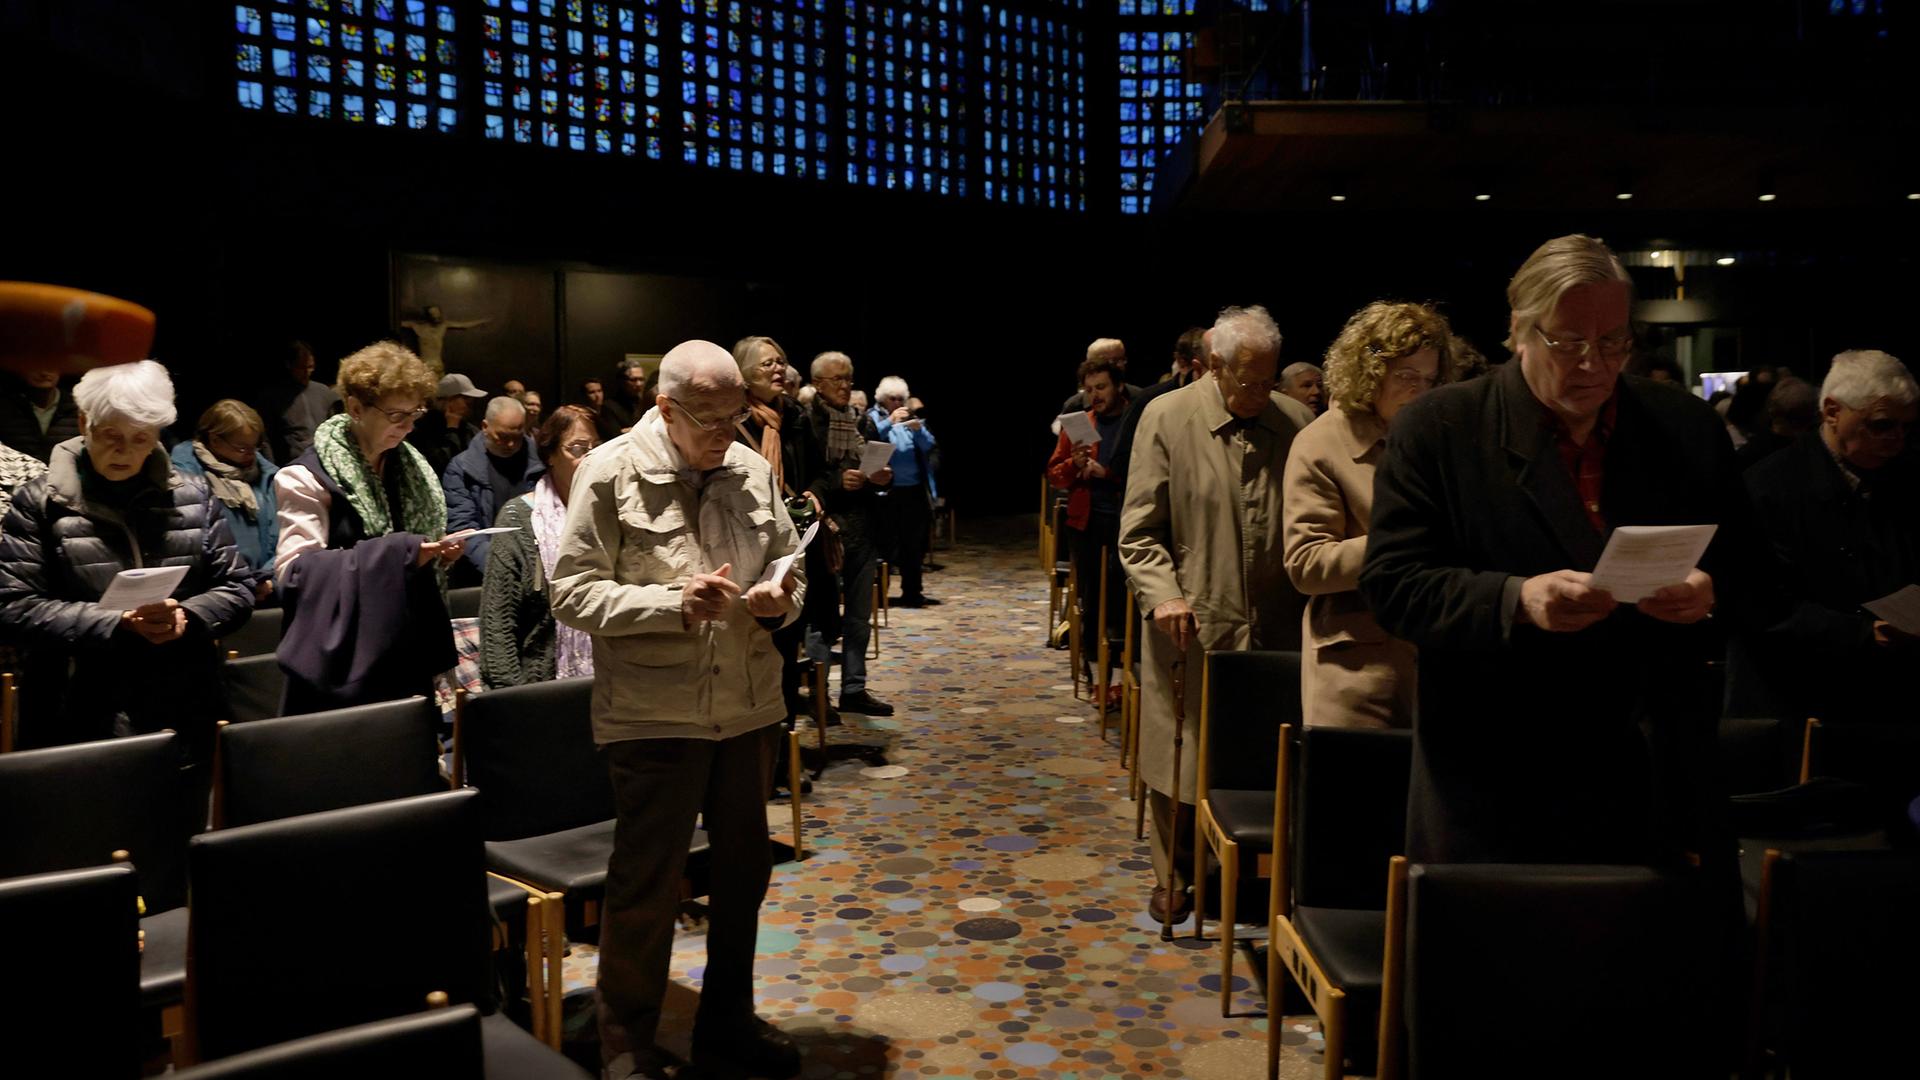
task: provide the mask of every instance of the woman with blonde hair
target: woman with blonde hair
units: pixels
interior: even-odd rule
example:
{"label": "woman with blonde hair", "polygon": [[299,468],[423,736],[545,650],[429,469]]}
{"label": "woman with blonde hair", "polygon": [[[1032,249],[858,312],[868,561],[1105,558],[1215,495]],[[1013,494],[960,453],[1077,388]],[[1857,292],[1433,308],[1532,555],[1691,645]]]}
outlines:
{"label": "woman with blonde hair", "polygon": [[1455,377],[1455,338],[1446,319],[1428,305],[1374,301],[1351,317],[1324,357],[1324,382],[1331,405],[1295,439],[1284,474],[1283,557],[1293,584],[1309,598],[1303,624],[1302,705],[1306,724],[1346,727],[1410,727],[1413,723],[1416,662],[1414,646],[1385,634],[1356,590],[1366,550],[1375,468],[1385,449],[1387,431],[1396,413],[1427,390]]}
{"label": "woman with blonde hair", "polygon": [[275,563],[276,579],[288,614],[278,657],[288,676],[284,715],[432,694],[432,677],[453,667],[456,659],[443,591],[445,570],[465,549],[459,537],[446,538],[446,506],[439,476],[406,438],[434,395],[437,384],[421,360],[397,343],[380,341],[341,361],[337,387],[346,409],[318,425],[313,447],[275,477],[280,526]]}
{"label": "woman with blonde hair", "polygon": [[272,484],[279,467],[258,450],[265,433],[265,423],[255,409],[235,399],[221,399],[199,417],[192,440],[175,445],[170,458],[182,474],[202,477],[220,506],[240,555],[248,567],[256,601],[264,604],[272,594],[273,565],[278,532],[277,503]]}

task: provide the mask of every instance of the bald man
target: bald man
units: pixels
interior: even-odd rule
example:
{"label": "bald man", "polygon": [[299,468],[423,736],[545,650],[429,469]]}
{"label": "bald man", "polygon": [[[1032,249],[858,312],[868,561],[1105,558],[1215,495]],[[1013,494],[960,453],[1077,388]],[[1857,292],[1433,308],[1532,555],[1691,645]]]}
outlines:
{"label": "bald man", "polygon": [[764,807],[777,736],[787,713],[781,689],[781,661],[770,635],[796,618],[804,597],[805,575],[795,559],[783,575],[762,580],[776,561],[796,550],[799,540],[766,460],[736,440],[735,425],[747,416],[744,382],[730,352],[708,341],[690,341],[673,348],[662,361],[655,404],[630,431],[595,450],[578,466],[550,587],[555,618],[592,635],[594,663],[593,730],[608,759],[618,816],[601,921],[598,1020],[606,1077],[664,1076],[671,1060],[653,1046],[667,985],[682,874],[697,816],[702,818],[712,849],[707,962],[691,1046],[696,1066],[782,1079],[798,1072],[800,1059],[791,1038],[754,1015],[752,986],[758,914],[770,877],[770,851]]}

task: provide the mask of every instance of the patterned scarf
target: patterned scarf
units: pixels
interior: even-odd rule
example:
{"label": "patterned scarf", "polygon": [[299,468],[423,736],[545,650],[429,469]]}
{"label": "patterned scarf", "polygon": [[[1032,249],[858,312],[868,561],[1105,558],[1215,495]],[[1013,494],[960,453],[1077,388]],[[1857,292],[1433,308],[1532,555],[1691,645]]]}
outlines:
{"label": "patterned scarf", "polygon": [[[343,489],[352,508],[359,516],[370,537],[383,536],[395,530],[384,487],[353,436],[351,416],[342,412],[325,420],[315,430],[314,450],[331,478]],[[411,445],[404,441],[388,453],[389,467],[401,469],[402,531],[417,534],[429,540],[438,540],[445,534],[446,508],[443,488],[424,457]]]}
{"label": "patterned scarf", "polygon": [[[532,512],[530,521],[545,580],[550,583],[555,569],[567,509],[553,484],[550,473],[542,476],[527,496]],[[591,635],[556,619],[556,678],[562,679],[593,674]]]}
{"label": "patterned scarf", "polygon": [[[762,457],[770,463],[775,489],[785,490],[783,474],[782,445],[780,436],[781,418],[780,409],[750,397],[749,405],[753,418],[759,421],[762,426],[758,449]],[[740,429],[745,433],[744,422]]]}
{"label": "patterned scarf", "polygon": [[257,459],[252,466],[245,470],[218,459],[201,440],[192,442],[194,455],[203,468],[210,492],[225,506],[237,512],[249,523],[258,523],[258,501],[253,485],[259,481],[260,469]]}
{"label": "patterned scarf", "polygon": [[816,401],[817,406],[824,410],[829,419],[826,450],[827,460],[836,464],[844,464],[849,461],[857,462],[863,451],[865,440],[859,429],[856,413],[850,408],[836,408],[823,401]]}

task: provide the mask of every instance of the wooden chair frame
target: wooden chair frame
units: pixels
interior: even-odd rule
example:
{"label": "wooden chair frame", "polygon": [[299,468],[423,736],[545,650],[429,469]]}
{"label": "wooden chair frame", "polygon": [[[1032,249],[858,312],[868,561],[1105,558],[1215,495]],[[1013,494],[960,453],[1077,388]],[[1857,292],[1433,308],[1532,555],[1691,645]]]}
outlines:
{"label": "wooden chair frame", "polygon": [[1134,646],[1138,635],[1142,633],[1135,594],[1129,585],[1124,596],[1126,625],[1123,649],[1125,658],[1122,670],[1123,700],[1122,762],[1129,768],[1128,796],[1135,801],[1135,840],[1145,840],[1146,795],[1140,773],[1140,748],[1142,713],[1142,696],[1139,667],[1134,661]]}
{"label": "wooden chair frame", "polygon": [[16,748],[18,737],[17,731],[18,719],[18,689],[15,675],[9,672],[0,674],[0,753],[12,752]]}
{"label": "wooden chair frame", "polygon": [[889,566],[885,560],[876,560],[873,601],[870,612],[870,638],[866,655],[867,659],[878,659],[881,654],[881,631],[883,626],[890,624],[884,620],[890,577]]}
{"label": "wooden chair frame", "polygon": [[1079,599],[1078,565],[1070,565],[1067,578],[1065,614],[1067,621],[1070,663],[1074,696],[1076,700],[1082,700],[1082,683],[1091,682],[1082,675],[1082,660],[1085,648],[1078,611]]}
{"label": "wooden chair frame", "polygon": [[1102,544],[1100,552],[1099,590],[1096,611],[1096,625],[1098,632],[1096,647],[1096,669],[1098,673],[1097,685],[1092,688],[1095,707],[1099,719],[1101,740],[1105,741],[1110,726],[1108,707],[1108,691],[1113,669],[1113,661],[1108,624],[1109,561],[1111,549]]}
{"label": "wooden chair frame", "polygon": [[1814,775],[1816,742],[1821,725],[1819,718],[1808,717],[1803,729],[1802,754],[1798,782],[1802,784],[1808,783]]}
{"label": "wooden chair frame", "polygon": [[1050,575],[1052,571],[1052,539],[1050,521],[1051,486],[1043,473],[1040,482],[1041,497],[1038,518],[1039,564],[1043,575]]}
{"label": "wooden chair frame", "polygon": [[1382,992],[1379,1021],[1376,1080],[1401,1080],[1404,1074],[1406,1033],[1404,1021],[1406,927],[1409,859],[1396,854],[1389,862]]}
{"label": "wooden chair frame", "polygon": [[[1268,944],[1267,1003],[1269,1018],[1268,1080],[1278,1077],[1280,1021],[1279,1014],[1284,996],[1283,969],[1304,992],[1322,1026],[1324,1038],[1324,1078],[1332,1080],[1343,1078],[1346,1024],[1345,991],[1331,981],[1320,961],[1309,950],[1291,921],[1290,840],[1290,725],[1283,725],[1276,775],[1276,795],[1274,825],[1274,880],[1269,892],[1272,909]],[[1383,986],[1382,1017],[1390,1013]],[[1388,938],[1392,940],[1391,890]]]}
{"label": "wooden chair frame", "polygon": [[1065,577],[1061,571],[1059,559],[1059,539],[1062,526],[1061,516],[1064,512],[1064,508],[1056,505],[1051,512],[1051,525],[1048,531],[1046,571],[1049,585],[1049,610],[1047,629],[1050,644],[1055,628],[1059,626],[1061,601],[1065,595],[1072,571],[1070,559]]}

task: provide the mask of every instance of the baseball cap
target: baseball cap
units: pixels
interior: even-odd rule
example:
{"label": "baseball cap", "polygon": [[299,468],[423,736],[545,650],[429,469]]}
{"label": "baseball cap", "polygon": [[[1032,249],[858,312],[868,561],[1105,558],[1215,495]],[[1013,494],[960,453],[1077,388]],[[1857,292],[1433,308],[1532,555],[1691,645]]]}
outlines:
{"label": "baseball cap", "polygon": [[442,398],[454,396],[481,397],[488,396],[486,391],[477,388],[465,374],[452,373],[443,377],[437,385],[436,396]]}

